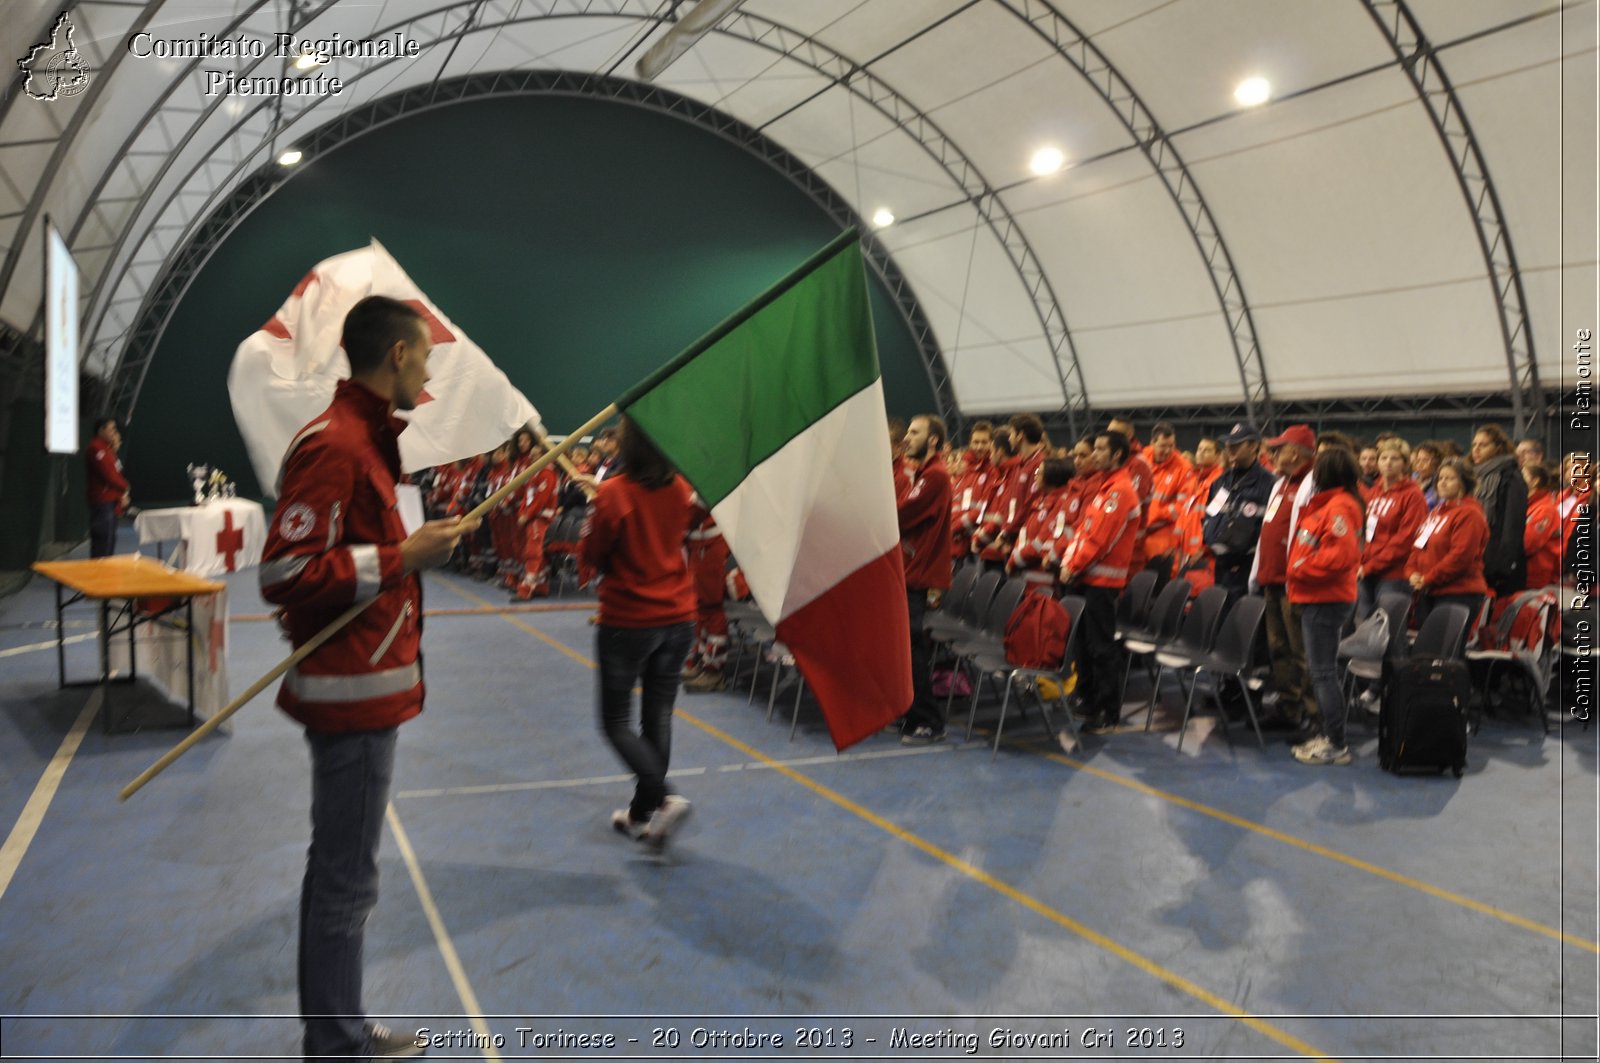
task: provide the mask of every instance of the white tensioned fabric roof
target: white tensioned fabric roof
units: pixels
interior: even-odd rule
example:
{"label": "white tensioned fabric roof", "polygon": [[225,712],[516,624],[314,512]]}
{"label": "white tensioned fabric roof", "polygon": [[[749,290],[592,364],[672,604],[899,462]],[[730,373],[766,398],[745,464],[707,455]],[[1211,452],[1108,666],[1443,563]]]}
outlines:
{"label": "white tensioned fabric roof", "polygon": [[[1574,328],[1594,324],[1596,5],[1590,0],[749,0],[659,77],[656,83],[751,125],[811,167],[866,219],[885,208],[898,220],[877,232],[926,312],[963,414],[1090,405],[1099,410],[1273,400],[1511,392],[1513,379],[1556,387]],[[209,3],[173,0],[145,5],[81,1],[68,9],[91,82],[83,93],[44,104],[11,83],[0,119],[0,318],[25,334],[40,327],[42,217],[60,225],[85,271],[84,336],[91,371],[114,374],[150,289],[168,261],[237,184],[312,129],[401,90],[477,72],[555,70],[633,77],[636,59],[690,8],[667,0],[414,0]],[[281,61],[132,59],[129,37],[272,36],[291,21],[297,38],[408,36],[423,46],[414,60],[336,59],[327,70],[347,83],[342,95],[272,101],[204,94],[200,67],[278,76]],[[4,33],[9,57],[48,35],[56,7],[12,0]],[[1252,109],[1234,102],[1233,88],[1249,75],[1269,79],[1274,101]],[[1033,176],[1029,157],[1049,145],[1066,157],[1059,172]]]}

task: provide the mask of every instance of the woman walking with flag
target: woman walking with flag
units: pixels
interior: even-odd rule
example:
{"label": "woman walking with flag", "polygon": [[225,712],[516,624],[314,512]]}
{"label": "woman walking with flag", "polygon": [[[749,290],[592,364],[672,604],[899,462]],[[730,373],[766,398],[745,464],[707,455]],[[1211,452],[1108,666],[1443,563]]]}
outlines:
{"label": "woman walking with flag", "polygon": [[[659,849],[690,810],[690,802],[667,789],[673,704],[679,688],[680,672],[691,643],[696,607],[694,587],[685,552],[685,538],[698,520],[691,487],[629,418],[622,419],[620,470],[601,481],[582,537],[581,556],[586,569],[601,574],[597,636],[599,720],[602,732],[637,779],[633,802],[612,814],[612,826],[619,832]],[[638,731],[632,727],[631,690],[638,683],[642,691]]]}

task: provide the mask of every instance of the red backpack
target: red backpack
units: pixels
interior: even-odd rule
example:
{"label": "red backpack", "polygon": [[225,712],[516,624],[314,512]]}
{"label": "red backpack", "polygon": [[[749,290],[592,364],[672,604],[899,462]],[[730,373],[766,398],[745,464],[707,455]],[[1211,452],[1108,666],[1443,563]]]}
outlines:
{"label": "red backpack", "polygon": [[1050,595],[1042,593],[1026,593],[1011,614],[1005,627],[1004,644],[1007,661],[1017,667],[1040,669],[1056,669],[1062,666],[1070,627],[1070,616],[1060,601]]}
{"label": "red backpack", "polygon": [[1548,589],[1524,590],[1510,597],[1496,600],[1488,623],[1484,624],[1480,632],[1479,649],[1517,653],[1540,656],[1554,637],[1558,638],[1559,614],[1556,618],[1557,631],[1551,631],[1551,617],[1556,605],[1556,595]]}

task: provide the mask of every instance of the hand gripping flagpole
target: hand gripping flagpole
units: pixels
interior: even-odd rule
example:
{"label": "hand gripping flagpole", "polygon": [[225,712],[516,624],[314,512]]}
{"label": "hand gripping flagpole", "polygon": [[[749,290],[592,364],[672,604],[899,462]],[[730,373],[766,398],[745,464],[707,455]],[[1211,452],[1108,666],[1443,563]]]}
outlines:
{"label": "hand gripping flagpole", "polygon": [[[353,605],[205,722],[119,792],[119,800],[126,800],[290,669],[313,652],[375,601],[376,597]],[[461,518],[463,523],[479,519],[544,468],[562,457],[580,438],[596,429],[619,412],[617,404],[609,404]]]}

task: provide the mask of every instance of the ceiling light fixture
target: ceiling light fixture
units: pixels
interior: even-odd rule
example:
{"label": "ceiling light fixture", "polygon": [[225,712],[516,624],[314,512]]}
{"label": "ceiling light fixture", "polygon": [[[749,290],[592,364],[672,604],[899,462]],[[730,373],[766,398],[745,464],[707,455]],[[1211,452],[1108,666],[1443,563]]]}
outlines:
{"label": "ceiling light fixture", "polygon": [[1263,77],[1250,77],[1239,83],[1234,92],[1234,97],[1238,103],[1244,106],[1257,106],[1267,101],[1271,95],[1271,84]]}
{"label": "ceiling light fixture", "polygon": [[300,162],[303,156],[302,152],[298,149],[289,149],[282,153],[277,160],[280,165],[286,167],[293,166]]}
{"label": "ceiling light fixture", "polygon": [[888,208],[880,207],[875,212],[872,218],[873,225],[877,228],[885,228],[893,224],[895,220],[895,216]]}
{"label": "ceiling light fixture", "polygon": [[1043,176],[1057,172],[1062,168],[1065,162],[1064,152],[1057,148],[1050,145],[1037,150],[1030,159],[1029,167],[1033,174]]}
{"label": "ceiling light fixture", "polygon": [[297,59],[294,65],[297,70],[310,70],[327,64],[329,60],[324,56],[312,53],[303,53]]}

